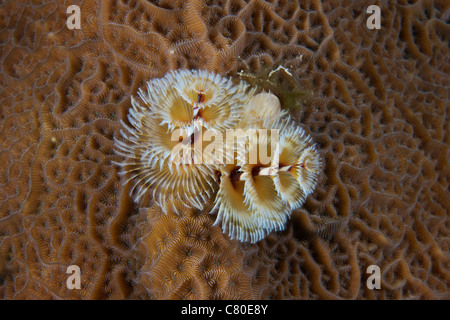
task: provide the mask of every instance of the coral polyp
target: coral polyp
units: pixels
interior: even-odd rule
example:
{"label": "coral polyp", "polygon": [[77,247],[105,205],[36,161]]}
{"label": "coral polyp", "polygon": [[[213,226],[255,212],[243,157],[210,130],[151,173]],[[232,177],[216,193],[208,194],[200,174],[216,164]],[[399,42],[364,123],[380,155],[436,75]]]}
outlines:
{"label": "coral polyp", "polygon": [[[215,225],[221,225],[223,232],[240,241],[253,243],[262,239],[270,232],[283,230],[293,210],[299,208],[314,189],[323,164],[310,136],[285,114],[277,97],[269,92],[257,93],[244,82],[234,83],[231,79],[203,70],[180,70],[169,72],[162,78],[150,80],[145,89],[138,90],[138,97],[132,99],[127,121],[122,121],[121,139],[116,139],[116,151],[124,157],[121,174],[126,176],[133,184],[130,192],[137,203],[147,193],[153,194],[153,200],[166,212],[166,204],[181,200],[185,206],[204,209],[207,203],[214,204],[213,213],[217,213]],[[216,152],[208,153],[212,149]]]}

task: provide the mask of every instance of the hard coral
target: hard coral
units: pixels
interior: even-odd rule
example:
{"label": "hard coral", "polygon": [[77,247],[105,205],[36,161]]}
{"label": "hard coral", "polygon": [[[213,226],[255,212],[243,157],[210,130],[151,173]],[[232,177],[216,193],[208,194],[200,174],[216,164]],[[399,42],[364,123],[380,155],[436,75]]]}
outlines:
{"label": "hard coral", "polygon": [[[220,275],[222,298],[243,297],[250,286],[252,297],[288,299],[353,298],[374,299],[449,298],[449,191],[448,77],[449,1],[286,1],[239,0],[195,1],[123,1],[101,2],[81,0],[81,30],[66,28],[66,1],[40,1],[2,2],[0,9],[0,210],[0,295],[4,298],[71,298],[76,299],[125,298],[141,292],[160,292],[139,270],[150,270],[164,277],[171,271],[159,271],[158,262],[171,259],[183,262],[183,252],[167,250],[144,268],[138,256],[156,256],[156,243],[146,243],[148,249],[135,251],[136,244],[150,230],[145,209],[141,213],[128,195],[130,185],[124,187],[112,162],[123,160],[113,152],[114,141],[131,106],[129,98],[147,81],[177,69],[202,69],[242,79],[280,97],[281,107],[297,106],[288,110],[305,126],[324,159],[324,175],[318,176],[318,188],[293,215],[284,232],[271,234],[254,246],[226,240],[220,231],[208,225],[207,230],[219,246],[230,249],[241,262],[230,263],[237,271],[226,270]],[[158,297],[206,297],[218,292],[203,286],[198,296],[185,294],[199,283],[188,279]],[[67,266],[77,264],[82,270],[81,290],[70,290],[65,286]],[[366,7],[375,4],[381,8],[381,29],[368,30]],[[368,266],[379,265],[381,272],[381,290],[367,288]],[[170,229],[179,220],[169,213],[160,228]],[[200,269],[207,269],[213,259],[204,259]],[[240,269],[251,281],[242,280]],[[202,218],[214,218],[204,212]]]}
{"label": "hard coral", "polygon": [[203,212],[195,209],[189,209],[182,205],[179,201],[175,200],[171,205],[172,209],[164,214],[158,205],[145,210],[150,224],[149,231],[143,235],[141,249],[145,262],[141,268],[136,280],[138,284],[135,294],[142,298],[173,299],[248,299],[252,297],[250,284],[251,280],[252,270],[243,265],[242,254],[238,247],[228,241],[219,229],[212,227],[213,220],[207,210]]}

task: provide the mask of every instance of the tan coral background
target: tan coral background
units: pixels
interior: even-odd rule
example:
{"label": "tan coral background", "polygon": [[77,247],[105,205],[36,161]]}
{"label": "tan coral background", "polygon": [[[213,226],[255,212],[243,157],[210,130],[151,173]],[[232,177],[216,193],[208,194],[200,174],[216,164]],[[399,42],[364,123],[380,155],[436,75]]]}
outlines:
{"label": "tan coral background", "polygon": [[[446,0],[377,1],[202,0],[39,1],[2,1],[0,8],[0,294],[3,299],[239,298],[278,299],[373,299],[450,298],[449,165],[450,5]],[[286,107],[314,137],[326,164],[317,189],[301,210],[295,211],[287,229],[251,246],[228,240],[213,223],[215,215],[176,207],[165,216],[156,208],[137,207],[128,196],[129,185],[123,186],[113,161],[121,161],[113,152],[113,140],[120,130],[119,118],[125,121],[131,95],[150,78],[164,75],[170,68],[203,68],[246,80],[277,93]],[[381,6],[381,30],[367,29],[365,8],[372,3]],[[67,6],[74,4],[81,6],[81,31],[66,28]],[[66,289],[67,267],[74,264],[81,267],[81,290]],[[366,285],[368,265],[381,267],[381,290],[369,290]],[[279,64],[289,69],[292,77],[282,70],[268,76]]]}

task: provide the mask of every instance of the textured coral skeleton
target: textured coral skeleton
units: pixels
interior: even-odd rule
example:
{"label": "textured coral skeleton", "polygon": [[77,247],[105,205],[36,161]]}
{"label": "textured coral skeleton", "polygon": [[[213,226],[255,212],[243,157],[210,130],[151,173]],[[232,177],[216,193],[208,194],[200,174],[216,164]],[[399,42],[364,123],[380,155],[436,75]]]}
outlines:
{"label": "textured coral skeleton", "polygon": [[[68,1],[58,0],[1,1],[0,8],[0,299],[205,299],[446,299],[450,298],[450,226],[449,111],[450,66],[448,52],[450,3],[445,0],[390,1],[314,0],[171,0],[69,1],[81,7],[81,30],[69,30],[66,25]],[[165,215],[158,205],[142,210],[129,195],[132,184],[125,184],[115,163],[125,159],[114,152],[115,144],[131,107],[130,95],[136,97],[149,79],[161,78],[171,70],[203,69],[239,79],[276,95],[287,112],[313,137],[325,165],[314,192],[292,213],[284,231],[273,232],[254,245],[233,240],[212,224],[216,221],[209,205],[202,211],[177,204],[169,206]],[[66,287],[67,267],[76,264],[82,269],[81,290],[70,290]],[[367,6],[375,4],[381,8],[381,30],[367,30]],[[373,264],[381,268],[381,290],[371,290],[366,286],[367,268]],[[150,206],[146,193],[141,201]]]}
{"label": "textured coral skeleton", "polygon": [[[208,203],[214,201],[213,212],[217,212],[216,226],[221,224],[223,232],[240,241],[258,242],[272,231],[283,230],[293,209],[299,208],[314,189],[321,169],[321,160],[310,137],[281,110],[278,98],[269,92],[263,92],[255,95],[255,91],[242,81],[234,85],[231,79],[203,70],[180,70],[169,72],[166,76],[147,82],[146,90],[138,90],[143,106],[134,97],[128,117],[129,125],[121,122],[126,131],[121,131],[123,141],[116,139],[117,152],[125,158],[124,162],[117,164],[123,168],[121,173],[129,177],[127,181],[132,180],[131,194],[136,190],[134,199],[137,203],[145,193],[151,192],[157,204],[166,212],[166,205],[180,199],[186,206],[203,210]],[[237,129],[242,133],[232,137],[231,146],[227,143],[219,144],[214,153],[223,155],[226,161],[198,162],[193,160],[208,147],[201,134],[211,131],[230,135],[231,129]],[[270,159],[262,159],[263,151],[270,155]],[[176,154],[182,152],[184,156],[173,158],[174,149]],[[268,129],[272,130],[270,135],[266,134]],[[281,141],[277,132],[281,131]]]}

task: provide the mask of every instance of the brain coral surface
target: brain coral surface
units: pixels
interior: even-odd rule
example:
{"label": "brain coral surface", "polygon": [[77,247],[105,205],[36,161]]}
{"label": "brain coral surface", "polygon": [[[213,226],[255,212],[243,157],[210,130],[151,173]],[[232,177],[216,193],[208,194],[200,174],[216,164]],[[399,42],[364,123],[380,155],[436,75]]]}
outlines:
{"label": "brain coral surface", "polygon": [[[0,296],[4,299],[119,299],[123,298],[192,299],[410,299],[449,298],[450,267],[449,116],[450,60],[448,53],[450,28],[446,22],[450,14],[449,1],[373,1],[193,0],[47,1],[3,1],[0,10]],[[149,80],[177,69],[203,69],[245,81],[262,90],[269,90],[279,97],[282,105],[314,139],[325,164],[316,189],[301,208],[294,211],[285,231],[272,233],[254,245],[229,239],[214,223],[211,206],[202,211],[180,208],[176,202],[166,215],[147,198],[138,207],[129,196],[130,187],[118,174],[119,168],[112,163],[124,160],[114,152],[114,141],[131,106],[130,97]],[[81,30],[66,27],[67,7],[73,3],[81,8]],[[381,29],[369,29],[366,24],[370,3],[381,8]],[[70,264],[81,268],[81,289],[69,290],[66,284]],[[370,265],[381,268],[381,289],[370,289],[366,284]]]}

